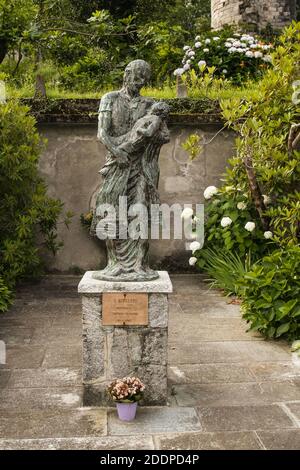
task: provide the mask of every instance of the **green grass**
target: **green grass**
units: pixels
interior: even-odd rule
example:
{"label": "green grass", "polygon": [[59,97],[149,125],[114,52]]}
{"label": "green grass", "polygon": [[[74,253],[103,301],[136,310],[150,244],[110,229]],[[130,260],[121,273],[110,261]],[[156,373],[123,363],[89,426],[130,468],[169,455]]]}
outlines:
{"label": "green grass", "polygon": [[[201,89],[196,89],[188,91],[188,97],[194,99],[201,99],[224,100],[232,98],[249,98],[252,96],[255,85],[252,87],[239,88],[232,86],[216,90],[212,87],[205,90]],[[110,87],[104,89],[100,89],[94,92],[81,92],[68,90],[64,90],[60,88],[50,87],[46,87],[47,91],[47,97],[54,99],[99,99],[103,94],[112,90],[114,88]],[[160,88],[155,88],[151,87],[143,88],[141,94],[144,96],[151,97],[155,99],[172,99],[176,98],[176,87],[174,86],[167,85]],[[21,87],[17,87],[7,84],[7,97],[24,98],[32,98],[34,95],[34,88],[33,84],[28,84]]]}

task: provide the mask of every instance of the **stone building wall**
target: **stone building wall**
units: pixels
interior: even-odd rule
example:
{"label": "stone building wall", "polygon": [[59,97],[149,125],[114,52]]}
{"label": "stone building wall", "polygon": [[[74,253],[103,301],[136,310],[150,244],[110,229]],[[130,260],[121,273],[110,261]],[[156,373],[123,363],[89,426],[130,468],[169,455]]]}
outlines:
{"label": "stone building wall", "polygon": [[217,29],[227,24],[233,24],[246,23],[253,26],[259,30],[263,28],[268,24],[272,25],[274,29],[280,29],[291,22],[296,17],[296,0],[218,0],[212,0],[211,4],[212,12],[212,28]]}

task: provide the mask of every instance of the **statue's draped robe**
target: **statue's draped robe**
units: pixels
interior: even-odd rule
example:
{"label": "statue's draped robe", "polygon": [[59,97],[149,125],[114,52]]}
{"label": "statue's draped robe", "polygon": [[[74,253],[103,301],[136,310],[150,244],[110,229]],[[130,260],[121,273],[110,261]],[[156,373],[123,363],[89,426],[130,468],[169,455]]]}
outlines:
{"label": "statue's draped robe", "polygon": [[[150,215],[150,203],[160,203],[157,190],[159,175],[158,157],[162,144],[169,139],[159,137],[152,138],[145,144],[144,148],[130,154],[128,167],[120,167],[117,163],[117,157],[108,152],[106,163],[100,172],[104,179],[103,184],[96,199],[96,209],[101,204],[112,204],[118,212],[119,196],[127,196],[127,207],[137,203],[145,205]],[[140,280],[157,277],[156,273],[149,268],[148,261],[149,240],[127,238],[123,240],[118,238],[118,224],[117,227],[117,239],[107,239],[107,267],[99,273],[103,278],[118,277],[130,280]],[[137,120],[144,116],[154,101],[143,97],[129,98],[122,90],[106,94],[101,100],[99,113],[111,113],[111,125],[107,132],[112,141],[118,145],[126,141],[127,135]],[[100,219],[95,212],[91,230],[95,234],[97,223]],[[133,219],[128,217],[128,224]]]}

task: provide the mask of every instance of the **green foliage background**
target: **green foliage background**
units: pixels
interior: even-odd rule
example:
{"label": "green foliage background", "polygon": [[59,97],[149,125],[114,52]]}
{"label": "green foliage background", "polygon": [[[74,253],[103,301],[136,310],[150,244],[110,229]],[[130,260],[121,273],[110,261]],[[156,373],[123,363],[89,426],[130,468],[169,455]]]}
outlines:
{"label": "green foliage background", "polygon": [[35,119],[28,115],[28,108],[13,101],[6,104],[0,104],[0,226],[0,311],[5,311],[10,301],[12,292],[17,281],[25,276],[36,276],[41,272],[42,264],[39,249],[45,246],[55,254],[60,245],[56,232],[58,218],[62,211],[62,203],[47,196],[46,191],[46,186],[38,174],[38,163],[41,146],[40,138],[35,127]]}

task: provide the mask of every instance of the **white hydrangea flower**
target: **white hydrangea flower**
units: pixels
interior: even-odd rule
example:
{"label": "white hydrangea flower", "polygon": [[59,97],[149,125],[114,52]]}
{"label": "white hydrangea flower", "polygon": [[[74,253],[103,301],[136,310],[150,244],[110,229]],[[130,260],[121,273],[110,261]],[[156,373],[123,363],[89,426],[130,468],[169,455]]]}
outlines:
{"label": "white hydrangea flower", "polygon": [[205,60],[200,60],[198,63],[198,65],[201,69],[201,67],[205,67],[207,63],[206,62]]}
{"label": "white hydrangea flower", "polygon": [[253,43],[251,45],[250,43],[250,48],[255,49],[257,48],[257,44]]}
{"label": "white hydrangea flower", "polygon": [[263,195],[263,201],[266,206],[270,204],[272,200],[271,201],[271,197],[267,195]]}
{"label": "white hydrangea flower", "polygon": [[219,41],[220,39],[220,37],[216,36],[214,37],[213,38],[214,41]]}
{"label": "white hydrangea flower", "polygon": [[224,229],[225,228],[231,225],[232,223],[232,219],[229,217],[223,217],[221,221],[221,225]]}
{"label": "white hydrangea flower", "polygon": [[193,257],[189,258],[189,264],[190,266],[194,266],[197,262],[197,258],[196,257]]}
{"label": "white hydrangea flower", "polygon": [[264,238],[267,239],[272,239],[273,237],[273,233],[270,231],[265,231],[264,234]]}
{"label": "white hydrangea flower", "polygon": [[228,49],[228,52],[231,53],[235,53],[237,51],[236,47],[232,47]]}
{"label": "white hydrangea flower", "polygon": [[198,34],[195,38],[195,41],[199,41],[201,38]]}
{"label": "white hydrangea flower", "polygon": [[211,41],[208,37],[205,41],[205,44],[210,44],[211,42]]}
{"label": "white hydrangea flower", "polygon": [[239,48],[241,44],[240,41],[234,41],[233,43],[233,47]]}
{"label": "white hydrangea flower", "polygon": [[186,71],[190,69],[190,64],[188,64],[186,63],[183,68],[185,72]]}
{"label": "white hydrangea flower", "polygon": [[245,226],[245,229],[250,232],[253,232],[256,226],[257,225],[253,222],[247,222]]}
{"label": "white hydrangea flower", "polygon": [[244,202],[240,202],[237,204],[237,208],[240,210],[244,210],[248,207],[247,206]]}
{"label": "white hydrangea flower", "polygon": [[253,58],[254,56],[253,52],[251,51],[247,51],[245,55],[249,58]]}
{"label": "white hydrangea flower", "polygon": [[267,55],[263,57],[263,60],[268,63],[272,63],[272,57],[271,55]]}
{"label": "white hydrangea flower", "polygon": [[197,241],[193,241],[190,245],[190,249],[192,252],[193,253],[201,248],[201,246],[199,242]]}
{"label": "white hydrangea flower", "polygon": [[203,52],[208,53],[209,52],[209,48],[205,48],[204,47]]}
{"label": "white hydrangea flower", "polygon": [[185,71],[184,68],[179,68],[177,69],[172,73],[176,76],[181,76],[184,72]]}
{"label": "white hydrangea flower", "polygon": [[198,41],[198,42],[195,43],[195,48],[200,48],[202,44],[202,43]]}
{"label": "white hydrangea flower", "polygon": [[232,43],[227,41],[226,43],[225,41],[225,47],[229,48],[232,47]]}
{"label": "white hydrangea flower", "polygon": [[189,58],[190,57],[195,55],[195,52],[192,50],[191,49],[188,53]]}
{"label": "white hydrangea flower", "polygon": [[258,51],[255,51],[254,53],[254,57],[257,58],[262,58],[263,56],[262,52]]}
{"label": "white hydrangea flower", "polygon": [[206,188],[204,192],[204,198],[207,200],[211,199],[214,195],[218,193],[218,189],[214,186],[210,186]]}
{"label": "white hydrangea flower", "polygon": [[222,72],[223,74],[227,74],[228,72],[228,70],[227,69],[223,69]]}
{"label": "white hydrangea flower", "polygon": [[190,49],[190,46],[186,45],[183,47],[184,52],[185,51],[186,51]]}
{"label": "white hydrangea flower", "polygon": [[192,217],[194,213],[193,209],[191,208],[184,208],[184,209],[181,214],[181,218],[184,219],[188,219]]}

